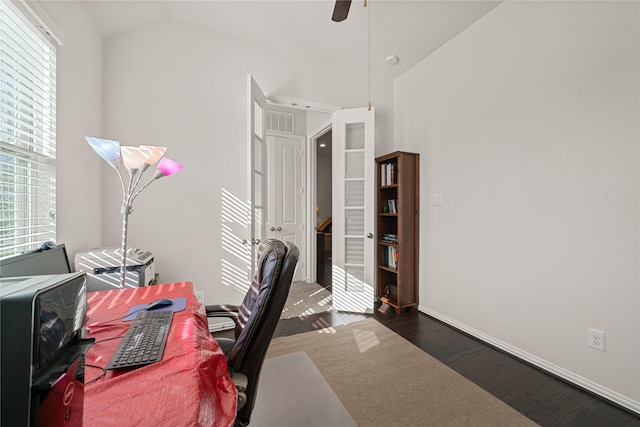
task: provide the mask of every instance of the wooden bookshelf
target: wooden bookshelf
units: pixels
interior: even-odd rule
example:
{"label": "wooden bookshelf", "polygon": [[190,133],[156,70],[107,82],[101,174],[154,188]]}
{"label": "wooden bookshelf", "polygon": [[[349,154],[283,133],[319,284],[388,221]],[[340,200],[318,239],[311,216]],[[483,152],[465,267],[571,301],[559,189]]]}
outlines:
{"label": "wooden bookshelf", "polygon": [[376,295],[378,299],[394,308],[398,314],[406,309],[416,310],[418,305],[418,264],[419,224],[419,154],[398,151],[377,158],[377,228],[376,261]]}

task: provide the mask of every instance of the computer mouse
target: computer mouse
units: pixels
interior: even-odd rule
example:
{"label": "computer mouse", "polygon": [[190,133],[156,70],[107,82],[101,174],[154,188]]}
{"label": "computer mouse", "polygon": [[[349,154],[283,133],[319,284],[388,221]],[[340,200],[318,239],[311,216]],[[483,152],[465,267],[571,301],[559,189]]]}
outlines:
{"label": "computer mouse", "polygon": [[169,306],[173,304],[173,300],[165,298],[161,298],[151,302],[146,306],[146,310],[155,310],[160,308],[163,307]]}

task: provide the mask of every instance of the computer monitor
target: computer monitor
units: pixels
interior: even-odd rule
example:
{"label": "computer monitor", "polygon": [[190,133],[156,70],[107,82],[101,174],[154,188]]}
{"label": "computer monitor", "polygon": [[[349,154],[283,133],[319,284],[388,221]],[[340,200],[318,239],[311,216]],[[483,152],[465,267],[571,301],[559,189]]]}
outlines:
{"label": "computer monitor", "polygon": [[60,274],[70,273],[71,271],[65,246],[64,244],[55,245],[50,243],[45,243],[38,249],[9,257],[0,259],[0,277],[17,277],[41,275]]}

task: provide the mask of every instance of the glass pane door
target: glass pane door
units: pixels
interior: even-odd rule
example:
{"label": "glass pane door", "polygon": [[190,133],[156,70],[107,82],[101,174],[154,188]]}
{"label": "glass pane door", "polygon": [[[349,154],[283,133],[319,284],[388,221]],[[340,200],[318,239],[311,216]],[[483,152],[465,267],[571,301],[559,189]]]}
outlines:
{"label": "glass pane door", "polygon": [[334,200],[333,205],[333,278],[332,285],[334,309],[341,311],[360,312],[373,312],[374,298],[373,288],[374,241],[372,237],[374,217],[373,196],[374,187],[373,174],[374,167],[373,152],[373,112],[366,109],[339,110],[334,114],[333,127]]}

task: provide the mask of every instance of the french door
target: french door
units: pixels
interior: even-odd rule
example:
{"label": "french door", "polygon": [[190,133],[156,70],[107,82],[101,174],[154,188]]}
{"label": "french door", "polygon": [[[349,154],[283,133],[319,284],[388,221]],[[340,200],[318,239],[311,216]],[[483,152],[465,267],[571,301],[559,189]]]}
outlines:
{"label": "french door", "polygon": [[333,139],[333,172],[332,277],[333,309],[340,311],[372,313],[374,308],[374,270],[375,255],[374,222],[375,218],[374,167],[374,110],[365,108],[339,110],[334,113],[332,121]]}
{"label": "french door", "polygon": [[268,204],[267,185],[267,155],[265,121],[266,96],[251,75],[247,76],[248,113],[247,118],[248,142],[248,169],[249,175],[247,180],[248,184],[249,206],[249,240],[243,240],[250,247],[249,272],[249,281],[255,276],[257,246],[266,234],[266,224],[265,217]]}

